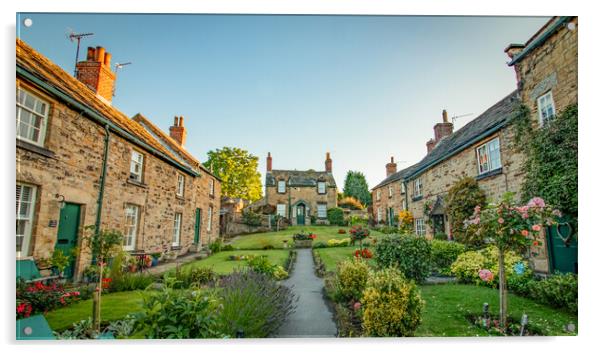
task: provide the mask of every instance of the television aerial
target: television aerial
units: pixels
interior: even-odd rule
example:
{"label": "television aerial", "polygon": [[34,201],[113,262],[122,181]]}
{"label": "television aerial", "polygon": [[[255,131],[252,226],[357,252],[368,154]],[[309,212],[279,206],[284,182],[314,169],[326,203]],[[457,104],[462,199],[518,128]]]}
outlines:
{"label": "television aerial", "polygon": [[455,124],[455,122],[457,119],[473,115],[473,113],[469,113],[467,114],[457,115],[452,117],[452,124]]}
{"label": "television aerial", "polygon": [[68,28],[68,32],[66,35],[68,39],[72,42],[77,41],[77,47],[76,51],[75,64],[74,75],[77,76],[77,63],[79,59],[79,56],[80,42],[82,38],[94,35],[94,33],[77,33],[72,30],[72,29]]}

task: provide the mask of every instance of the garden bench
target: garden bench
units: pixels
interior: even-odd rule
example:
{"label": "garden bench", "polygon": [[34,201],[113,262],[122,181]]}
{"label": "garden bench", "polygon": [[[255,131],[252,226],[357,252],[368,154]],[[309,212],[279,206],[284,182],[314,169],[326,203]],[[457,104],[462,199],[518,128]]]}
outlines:
{"label": "garden bench", "polygon": [[47,321],[43,315],[35,315],[28,318],[21,319],[16,321],[16,340],[52,340],[56,339]]}
{"label": "garden bench", "polygon": [[16,277],[18,281],[19,277],[28,283],[44,281],[58,278],[58,276],[41,276],[41,275],[34,261],[30,257],[25,259],[20,259],[16,260]]}

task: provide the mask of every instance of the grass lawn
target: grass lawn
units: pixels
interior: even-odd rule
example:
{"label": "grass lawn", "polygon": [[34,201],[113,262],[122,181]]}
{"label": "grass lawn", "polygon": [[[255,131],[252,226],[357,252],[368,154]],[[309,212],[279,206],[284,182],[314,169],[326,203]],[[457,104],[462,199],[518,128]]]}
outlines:
{"label": "grass lawn", "polygon": [[[469,310],[472,314],[482,312],[483,303],[487,302],[490,306],[490,312],[497,313],[499,309],[498,291],[491,288],[479,287],[472,285],[446,284],[444,285],[425,285],[421,286],[422,297],[426,303],[422,324],[418,327],[415,336],[483,336],[488,334],[484,331],[475,327],[466,320],[465,315]],[[508,299],[508,314],[518,321],[524,312],[529,316],[529,323],[535,325],[546,335],[569,335],[563,329],[563,325],[573,322],[577,327],[577,316],[562,310],[549,307],[539,304],[529,299],[509,294]]]}
{"label": "grass lawn", "polygon": [[219,274],[228,274],[235,270],[238,267],[245,267],[247,262],[243,260],[239,261],[232,261],[228,259],[230,255],[254,255],[258,256],[262,255],[266,255],[269,260],[272,264],[284,265],[289,253],[289,250],[236,250],[234,251],[225,251],[212,255],[205,259],[189,263],[182,266],[182,268],[201,267],[212,267],[215,272]]}
{"label": "grass lawn", "polygon": [[[131,291],[127,292],[108,293],[102,295],[101,321],[112,321],[120,319],[124,317],[128,314],[141,311],[142,303],[142,291]],[[88,299],[47,313],[45,316],[51,328],[56,331],[62,331],[71,327],[73,323],[86,319],[92,316],[92,299]]]}
{"label": "grass lawn", "polygon": [[[340,247],[320,248],[314,249],[324,264],[326,272],[332,272],[336,271],[337,264],[342,261],[346,259],[352,259],[354,255],[355,250],[360,248],[357,246],[352,246],[348,247]],[[374,258],[367,261],[371,264],[375,262]],[[374,248],[368,248],[373,252],[374,252]]]}
{"label": "grass lawn", "polygon": [[[293,234],[298,233],[302,230],[307,233],[313,233],[317,235],[317,238],[313,242],[326,242],[330,239],[339,239],[348,238],[350,234],[338,234],[338,229],[344,229],[348,232],[351,227],[328,226],[292,226],[285,230],[277,232],[273,232],[259,233],[239,236],[233,239],[230,243],[235,249],[262,249],[266,246],[270,245],[276,248],[283,248],[283,240],[288,240],[288,244],[292,246],[293,242],[292,238]],[[371,231],[371,236],[379,237],[383,235],[382,233],[372,230]]]}

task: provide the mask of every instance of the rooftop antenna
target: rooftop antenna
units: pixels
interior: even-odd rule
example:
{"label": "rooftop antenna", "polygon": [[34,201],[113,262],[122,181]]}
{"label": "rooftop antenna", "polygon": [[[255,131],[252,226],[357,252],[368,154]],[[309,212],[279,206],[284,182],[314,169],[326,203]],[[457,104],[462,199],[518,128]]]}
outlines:
{"label": "rooftop antenna", "polygon": [[72,42],[77,39],[77,45],[75,63],[74,76],[77,76],[77,63],[79,59],[79,54],[80,44],[81,38],[94,35],[94,33],[77,33],[75,32],[71,29],[69,29],[69,34],[67,35],[68,39]]}
{"label": "rooftop antenna", "polygon": [[452,117],[452,124],[455,124],[455,122],[457,119],[473,115],[473,113],[469,113],[467,114],[457,115]]}
{"label": "rooftop antenna", "polygon": [[[116,63],[115,66],[115,82],[117,82],[116,77],[117,79],[117,74],[119,69],[121,69],[125,66],[130,65],[133,63],[131,62],[128,62],[124,63]],[[116,87],[116,83],[113,88],[113,96],[115,96]]]}

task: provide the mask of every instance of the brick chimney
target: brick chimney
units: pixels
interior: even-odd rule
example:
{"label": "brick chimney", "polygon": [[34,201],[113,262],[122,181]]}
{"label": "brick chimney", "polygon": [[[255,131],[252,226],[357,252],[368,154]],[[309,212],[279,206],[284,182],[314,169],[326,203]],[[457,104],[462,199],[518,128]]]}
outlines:
{"label": "brick chimney", "polygon": [[103,47],[97,46],[99,47],[88,47],[86,60],[78,62],[76,65],[76,78],[95,92],[100,99],[111,105],[114,90],[114,86],[116,77],[114,72],[111,69],[111,54],[105,51]]}
{"label": "brick chimney", "polygon": [[426,144],[427,148],[427,154],[428,154],[434,149],[436,144],[435,145],[435,140],[431,138]]}
{"label": "brick chimney", "polygon": [[267,161],[266,165],[268,166],[266,168],[267,172],[271,172],[272,170],[272,159],[271,154],[272,153],[268,152]]}
{"label": "brick chimney", "polygon": [[386,176],[388,177],[393,174],[397,172],[397,165],[394,161],[394,157],[392,155],[390,163],[387,163],[386,166]]}
{"label": "brick chimney", "polygon": [[186,130],[183,123],[184,121],[182,116],[179,117],[175,116],[174,119],[174,124],[169,129],[170,137],[174,140],[181,146],[183,146],[185,142],[186,138]]}
{"label": "brick chimney", "polygon": [[446,110],[443,110],[442,114],[442,118],[443,122],[442,123],[438,123],[434,126],[435,144],[436,144],[442,139],[452,134],[453,132],[453,124],[448,121],[448,116]]}
{"label": "brick chimney", "polygon": [[328,152],[326,153],[325,168],[326,172],[331,173],[332,173],[332,160],[330,157],[330,153]]}

